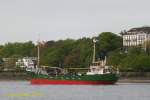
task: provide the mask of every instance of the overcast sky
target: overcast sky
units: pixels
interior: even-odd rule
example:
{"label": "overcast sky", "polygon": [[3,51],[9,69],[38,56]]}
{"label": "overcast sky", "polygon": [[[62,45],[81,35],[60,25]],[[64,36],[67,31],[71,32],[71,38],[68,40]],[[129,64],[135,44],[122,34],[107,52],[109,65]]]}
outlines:
{"label": "overcast sky", "polygon": [[117,33],[125,29],[129,29],[135,27],[150,25],[150,0],[0,0],[0,45],[9,42],[24,42],[29,40],[36,41],[39,33],[41,40],[57,40],[61,39],[72,38],[76,39],[84,37],[90,37],[94,36],[99,33],[106,31]]}

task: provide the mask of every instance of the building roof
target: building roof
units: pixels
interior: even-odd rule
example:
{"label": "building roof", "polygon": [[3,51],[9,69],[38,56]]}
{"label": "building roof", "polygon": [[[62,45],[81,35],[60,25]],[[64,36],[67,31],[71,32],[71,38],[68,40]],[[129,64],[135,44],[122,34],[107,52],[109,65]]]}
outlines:
{"label": "building roof", "polygon": [[150,27],[146,26],[143,27],[133,28],[126,32],[139,32],[150,33]]}
{"label": "building roof", "polygon": [[134,34],[143,33],[150,34],[150,27],[148,26],[145,26],[141,27],[133,28],[127,31],[125,30],[124,30],[119,34],[124,35]]}

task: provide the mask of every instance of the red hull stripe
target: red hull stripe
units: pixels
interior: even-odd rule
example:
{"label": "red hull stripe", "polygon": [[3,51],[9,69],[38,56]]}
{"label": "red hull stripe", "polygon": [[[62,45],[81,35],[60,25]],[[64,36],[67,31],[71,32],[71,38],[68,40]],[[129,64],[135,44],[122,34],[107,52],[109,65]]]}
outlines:
{"label": "red hull stripe", "polygon": [[31,80],[31,84],[113,84],[116,82],[114,81],[103,81],[99,80],[97,81],[83,80],[54,80],[50,79],[38,78],[34,78],[32,79]]}

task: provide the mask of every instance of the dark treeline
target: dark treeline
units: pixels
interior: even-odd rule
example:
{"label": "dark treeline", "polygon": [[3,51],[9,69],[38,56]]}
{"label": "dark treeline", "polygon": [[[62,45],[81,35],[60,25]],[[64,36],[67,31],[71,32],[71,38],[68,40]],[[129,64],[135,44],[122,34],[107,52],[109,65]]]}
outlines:
{"label": "dark treeline", "polygon": [[[66,67],[89,67],[89,64],[90,66],[92,60],[93,46],[92,38],[82,38],[77,40],[71,39],[62,40],[56,41],[48,41],[43,45],[40,48],[40,64],[43,65],[53,66]],[[105,56],[107,56],[107,60],[108,60],[107,64],[109,65],[113,65],[114,67],[118,67],[123,70],[133,69],[138,70],[149,69],[150,67],[150,56],[147,55],[147,53],[139,51],[133,50],[133,49],[126,53],[122,51],[122,37],[110,32],[104,32],[100,34],[95,38],[98,40],[96,44],[96,58],[99,59],[104,59]],[[37,45],[36,45],[30,41],[29,42],[21,43],[9,43],[0,46],[0,58],[9,57],[16,57],[14,58],[26,57],[37,56]]]}
{"label": "dark treeline", "polygon": [[120,49],[111,52],[110,51],[109,56],[107,60],[108,61],[107,64],[110,65],[115,66],[113,67],[118,67],[120,70],[125,71],[132,71],[141,72],[150,71],[150,57],[149,53],[144,51],[145,50],[141,50],[141,48],[135,47],[131,47],[133,48],[129,48],[128,51],[129,52],[125,52],[122,50],[118,50]]}

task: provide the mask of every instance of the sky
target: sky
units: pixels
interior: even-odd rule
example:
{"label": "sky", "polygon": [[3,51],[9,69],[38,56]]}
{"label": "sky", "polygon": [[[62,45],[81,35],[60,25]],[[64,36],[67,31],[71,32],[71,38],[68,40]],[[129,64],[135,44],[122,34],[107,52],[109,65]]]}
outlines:
{"label": "sky", "polygon": [[117,34],[123,30],[127,30],[134,27],[149,26],[150,24],[150,11],[149,13],[150,8],[149,3],[150,5],[150,0],[0,0],[0,44],[4,44],[10,42],[21,42],[32,41],[36,42],[39,38],[44,41],[55,40],[65,39],[69,38],[78,39],[84,37],[92,37],[97,35],[102,32],[112,32]]}

